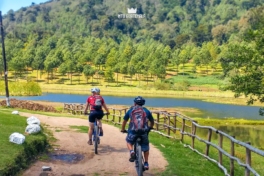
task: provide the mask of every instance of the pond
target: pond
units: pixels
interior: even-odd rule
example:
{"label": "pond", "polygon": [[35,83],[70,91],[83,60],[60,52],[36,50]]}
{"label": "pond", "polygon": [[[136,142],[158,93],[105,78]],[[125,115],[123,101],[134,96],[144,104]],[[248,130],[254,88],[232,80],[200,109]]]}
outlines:
{"label": "pond", "polygon": [[[198,99],[178,98],[159,98],[147,97],[145,106],[150,107],[173,107],[194,108],[200,110],[202,113],[201,117],[208,118],[227,118],[231,117],[236,118],[240,118],[254,120],[263,120],[264,117],[259,115],[259,107],[253,106],[225,104],[208,102],[203,101]],[[24,97],[17,96],[9,97],[14,98],[22,100],[29,100],[48,101],[52,102],[75,103],[85,103],[88,95],[72,94],[48,93],[38,96],[22,96]],[[123,105],[132,106],[134,97],[105,96],[103,96],[108,106],[109,105]],[[0,98],[5,98],[4,96],[0,96]]]}

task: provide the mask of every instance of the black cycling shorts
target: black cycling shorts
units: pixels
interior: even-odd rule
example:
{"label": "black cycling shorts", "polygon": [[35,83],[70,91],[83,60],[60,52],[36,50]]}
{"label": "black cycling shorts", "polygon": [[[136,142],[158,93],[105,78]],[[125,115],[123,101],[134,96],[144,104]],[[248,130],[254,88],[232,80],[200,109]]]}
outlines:
{"label": "black cycling shorts", "polygon": [[95,111],[91,111],[89,115],[89,122],[94,123],[96,118],[100,120],[101,119],[102,119],[104,115],[103,110],[93,110]]}

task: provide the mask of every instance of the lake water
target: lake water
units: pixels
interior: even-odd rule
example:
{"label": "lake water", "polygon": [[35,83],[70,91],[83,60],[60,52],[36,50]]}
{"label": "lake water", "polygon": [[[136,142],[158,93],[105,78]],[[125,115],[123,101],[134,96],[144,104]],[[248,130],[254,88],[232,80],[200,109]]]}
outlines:
{"label": "lake water", "polygon": [[[150,107],[183,107],[194,108],[198,109],[203,112],[202,116],[206,118],[210,117],[211,118],[226,118],[230,117],[237,118],[241,118],[255,120],[263,120],[264,117],[259,115],[259,107],[251,106],[236,105],[226,104],[207,102],[200,100],[196,99],[178,98],[155,98],[147,97],[145,106]],[[85,103],[88,95],[72,94],[48,93],[46,93],[40,96],[13,96],[9,98],[14,98],[22,100],[29,100],[48,101],[52,102],[75,103]],[[103,96],[108,106],[109,105],[123,105],[132,106],[134,97],[130,97],[108,96]],[[4,96],[0,96],[0,98],[5,98]]]}
{"label": "lake water", "polygon": [[[249,106],[236,105],[216,103],[207,102],[200,100],[196,99],[176,98],[154,98],[146,97],[146,107],[183,107],[194,108],[199,109],[202,113],[202,117],[222,118],[229,117],[249,119],[262,120],[264,119],[264,117],[258,114],[259,107]],[[214,126],[218,129],[232,136],[233,134],[239,140],[246,142],[246,141],[250,141],[254,147],[263,147],[264,140],[260,137],[264,135],[264,129],[260,126],[256,127],[230,126]],[[9,97],[23,100],[27,100],[48,101],[52,102],[75,103],[85,103],[88,95],[72,94],[46,93],[40,96],[15,96]],[[123,105],[132,106],[134,97],[103,96],[108,106],[109,105]],[[207,132],[202,133],[204,132],[200,131],[200,135],[207,137]],[[5,98],[4,96],[0,96],[0,98]]]}

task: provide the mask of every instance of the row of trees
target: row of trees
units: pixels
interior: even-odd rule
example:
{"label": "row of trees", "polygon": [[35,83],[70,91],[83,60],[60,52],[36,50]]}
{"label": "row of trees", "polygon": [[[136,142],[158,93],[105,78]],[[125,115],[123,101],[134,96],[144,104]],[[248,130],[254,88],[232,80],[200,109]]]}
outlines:
{"label": "row of trees", "polygon": [[173,49],[151,39],[138,43],[134,42],[128,38],[124,39],[119,45],[113,39],[88,37],[84,39],[75,38],[69,35],[64,35],[59,37],[55,36],[49,37],[48,39],[36,40],[36,38],[26,42],[19,40],[9,39],[6,43],[6,50],[9,69],[21,74],[25,69],[30,68],[35,70],[46,71],[52,77],[54,71],[56,70],[62,74],[70,73],[71,75],[74,73],[82,73],[88,78],[96,73],[100,74],[104,74],[105,78],[112,81],[114,73],[120,73],[132,76],[136,74],[147,76],[152,75],[157,78],[164,79],[166,75],[166,68],[169,63],[173,64],[178,71],[179,64],[183,66],[187,63],[191,61],[195,64],[193,70],[195,72],[197,66],[204,66],[215,69],[218,63],[219,66],[218,57],[220,51],[218,45],[211,42],[205,43],[200,47],[190,43],[177,49]]}

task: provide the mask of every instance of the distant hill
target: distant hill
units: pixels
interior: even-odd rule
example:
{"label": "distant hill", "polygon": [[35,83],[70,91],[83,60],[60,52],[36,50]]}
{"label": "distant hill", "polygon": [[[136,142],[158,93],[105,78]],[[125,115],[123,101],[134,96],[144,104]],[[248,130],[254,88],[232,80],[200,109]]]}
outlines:
{"label": "distant hill", "polygon": [[[233,34],[241,32],[250,25],[246,17],[250,9],[262,6],[264,4],[264,0],[170,0],[75,0],[51,0],[36,6],[33,2],[30,7],[24,7],[17,11],[10,10],[4,17],[4,26],[8,37],[17,38],[27,41],[32,36],[38,37],[68,34],[82,37],[93,36],[97,38],[112,38],[119,43],[123,35],[127,36],[138,42],[147,38],[156,40],[170,46],[171,48],[178,47],[187,42],[191,41],[199,45],[205,42],[214,40],[221,44],[227,41]],[[146,18],[130,19],[118,18],[118,14],[127,14],[127,8],[137,8],[137,14],[144,14]]]}

